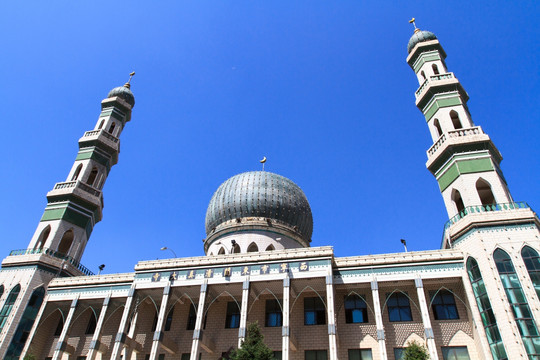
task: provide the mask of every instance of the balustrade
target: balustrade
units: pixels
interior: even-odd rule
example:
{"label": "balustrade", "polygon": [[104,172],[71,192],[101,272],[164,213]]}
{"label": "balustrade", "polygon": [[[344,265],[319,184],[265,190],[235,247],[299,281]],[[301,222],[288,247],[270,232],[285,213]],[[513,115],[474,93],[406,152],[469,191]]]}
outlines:
{"label": "balustrade", "polygon": [[63,260],[69,263],[75,267],[85,275],[94,275],[94,273],[87,268],[76,260],[71,257],[48,248],[38,248],[36,249],[24,249],[12,250],[9,255],[10,256],[32,255],[37,254],[42,254],[46,255]]}

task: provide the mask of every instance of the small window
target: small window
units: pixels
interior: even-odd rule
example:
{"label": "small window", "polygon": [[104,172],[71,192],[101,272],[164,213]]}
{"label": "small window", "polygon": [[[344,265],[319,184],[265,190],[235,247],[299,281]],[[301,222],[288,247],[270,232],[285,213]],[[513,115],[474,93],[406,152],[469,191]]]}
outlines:
{"label": "small window", "polygon": [[443,360],[470,360],[466,345],[461,347],[442,347],[442,350]]}
{"label": "small window", "polygon": [[405,348],[394,348],[394,356],[395,360],[405,360]]}
{"label": "small window", "polygon": [[96,317],[93,311],[91,311],[91,313],[89,321],[86,329],[85,334],[94,334],[96,327],[97,322]]}
{"label": "small window", "polygon": [[105,120],[102,120],[99,125],[98,130],[102,129],[105,122]]}
{"label": "small window", "polygon": [[113,134],[113,132],[115,128],[116,125],[115,122],[112,122],[108,131],[110,134]]}
{"label": "small window", "polygon": [[422,69],[421,74],[422,78],[425,82],[426,78],[425,73]]}
{"label": "small window", "polygon": [[459,129],[463,128],[463,127],[458,114],[455,110],[450,111],[450,115],[454,129]]}
{"label": "small window", "polygon": [[166,319],[165,324],[164,330],[166,331],[170,331],[172,323],[174,311],[174,306],[169,312]]}
{"label": "small window", "polygon": [[82,164],[79,164],[76,169],[71,179],[71,181],[76,181],[78,178],[80,174],[82,168]]}
{"label": "small window", "polygon": [[98,174],[98,170],[97,167],[93,167],[89,176],[86,183],[91,186],[93,186],[95,181]]}
{"label": "small window", "polygon": [[326,324],[326,312],[324,304],[322,300],[318,297],[305,297],[304,300],[304,325],[319,325]]}
{"label": "small window", "polygon": [[434,315],[435,320],[450,320],[459,319],[459,317],[455,301],[453,294],[446,290],[442,290],[437,293],[433,299],[432,303],[432,307]]}
{"label": "small window", "polygon": [[72,230],[67,230],[63,235],[60,241],[60,243],[58,247],[58,253],[62,255],[67,255],[72,245],[72,243],[74,239],[74,235]]}
{"label": "small window", "polygon": [[348,360],[372,360],[372,353],[371,349],[349,349],[348,352]]}
{"label": "small window", "polygon": [[0,285],[0,299],[2,297],[4,290],[4,286],[2,285]]}
{"label": "small window", "polygon": [[254,242],[250,244],[247,250],[247,252],[258,252],[258,247]]}
{"label": "small window", "polygon": [[439,137],[442,135],[442,129],[440,125],[440,123],[438,119],[435,119],[434,121],[434,125],[436,129],[437,133]]}
{"label": "small window", "polygon": [[275,249],[276,248],[272,245],[269,245],[266,249],[265,251],[274,251]]}
{"label": "small window", "polygon": [[480,178],[476,183],[476,188],[482,205],[485,206],[492,205],[496,204],[495,198],[491,189],[491,188],[490,184],[486,181]]}
{"label": "small window", "polygon": [[438,68],[436,64],[433,64],[432,67],[434,74],[435,75],[439,75],[440,73]]}
{"label": "small window", "polygon": [[[540,257],[537,251],[532,248],[528,246],[526,246],[522,249],[521,254],[524,262],[532,282],[536,291],[538,297],[540,298]],[[1,297],[1,291],[0,294]]]}
{"label": "small window", "polygon": [[269,299],[271,300],[266,300],[266,308],[265,327],[278,327],[282,326],[282,311],[278,300],[274,299]]}
{"label": "small window", "polygon": [[273,352],[274,360],[282,360],[282,351],[275,351]]}
{"label": "small window", "polygon": [[64,325],[64,321],[62,316],[61,314],[56,328],[54,334],[54,336],[60,336],[62,332]]}
{"label": "small window", "polygon": [[221,247],[218,252],[218,255],[222,255],[225,254],[225,249],[222,247]]}
{"label": "small window", "polygon": [[195,329],[196,317],[197,317],[195,308],[193,304],[191,304],[188,316],[187,328],[185,329],[189,330],[193,330]]}
{"label": "small window", "polygon": [[391,295],[387,302],[389,316],[390,322],[395,322],[412,321],[412,316],[409,299],[404,293],[400,292],[396,292]]}
{"label": "small window", "polygon": [[454,204],[456,208],[458,214],[463,212],[465,208],[461,195],[459,191],[453,188],[451,197]]}
{"label": "small window", "polygon": [[345,297],[344,303],[345,309],[346,323],[363,323],[368,322],[367,311],[367,305],[365,301],[359,296],[355,294]]}
{"label": "small window", "polygon": [[306,350],[305,353],[305,360],[327,360],[327,350]]}
{"label": "small window", "polygon": [[47,226],[42,232],[35,245],[34,249],[42,249],[44,245],[50,234],[51,229],[50,225],[47,225]]}
{"label": "small window", "polygon": [[227,304],[227,308],[226,321],[225,328],[239,328],[240,318],[240,310],[236,302],[232,301],[234,302],[228,302]]}

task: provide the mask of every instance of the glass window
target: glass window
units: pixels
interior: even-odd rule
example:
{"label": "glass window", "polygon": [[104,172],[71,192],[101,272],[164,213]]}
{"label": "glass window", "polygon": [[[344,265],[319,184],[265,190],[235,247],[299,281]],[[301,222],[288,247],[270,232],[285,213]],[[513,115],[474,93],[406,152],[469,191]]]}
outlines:
{"label": "glass window", "polygon": [[527,269],[532,282],[536,291],[538,297],[540,298],[540,257],[537,251],[532,248],[526,245],[521,252],[522,257]]}
{"label": "glass window", "polygon": [[349,349],[348,352],[348,360],[372,360],[372,353],[371,349]]}
{"label": "glass window", "polygon": [[305,360],[327,360],[327,350],[306,350],[305,353]]}
{"label": "glass window", "polygon": [[504,250],[496,249],[493,255],[494,260],[509,303],[510,305],[527,353],[530,359],[536,359],[540,358],[540,336],[522,288],[510,257]]}
{"label": "glass window", "polygon": [[368,322],[367,311],[367,307],[366,303],[359,295],[353,294],[345,297],[344,303],[345,309],[346,323],[363,323]]}
{"label": "glass window", "polygon": [[435,319],[438,320],[447,320],[460,319],[458,314],[454,296],[452,293],[446,290],[439,290],[435,295],[432,301],[432,307]]}
{"label": "glass window", "polygon": [[494,359],[507,359],[507,357],[497,324],[482,277],[477,261],[470,256],[467,261],[467,271],[469,277],[480,313],[486,334],[492,355]]}
{"label": "glass window", "polygon": [[387,303],[390,322],[412,321],[412,316],[409,299],[407,295],[401,292],[395,292],[388,298]]}
{"label": "glass window", "polygon": [[191,304],[190,307],[189,313],[188,315],[187,330],[194,330],[196,321],[196,312],[195,308],[193,304]]}
{"label": "glass window", "polygon": [[404,360],[405,358],[405,348],[394,348],[394,354],[395,360]]}
{"label": "glass window", "polygon": [[277,327],[282,326],[282,313],[280,305],[277,299],[271,299],[266,301],[266,311],[265,326],[270,327]]}
{"label": "glass window", "polygon": [[170,331],[171,328],[174,311],[174,305],[169,312],[166,319],[165,324],[164,330],[166,331]]}
{"label": "glass window", "polygon": [[239,328],[240,318],[240,310],[237,304],[233,301],[234,302],[228,302],[227,307],[226,321],[225,328]]}
{"label": "glass window", "polygon": [[19,294],[20,290],[20,286],[18,283],[17,285],[13,287],[4,304],[0,312],[0,331],[2,330],[12,309],[15,302]]}
{"label": "glass window", "polygon": [[322,300],[318,297],[305,297],[304,300],[304,325],[317,325],[326,324],[326,312],[324,304]]}
{"label": "glass window", "polygon": [[275,360],[282,360],[282,351],[274,351],[273,354]]}
{"label": "glass window", "polygon": [[470,360],[466,345],[462,347],[442,347],[442,350],[443,360]]}

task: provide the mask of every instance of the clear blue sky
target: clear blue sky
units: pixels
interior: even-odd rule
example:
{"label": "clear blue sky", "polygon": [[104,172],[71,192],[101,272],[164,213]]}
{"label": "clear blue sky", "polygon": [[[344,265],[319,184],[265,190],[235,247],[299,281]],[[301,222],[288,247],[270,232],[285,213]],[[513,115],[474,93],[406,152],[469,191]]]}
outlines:
{"label": "clear blue sky", "polygon": [[106,263],[105,273],[131,271],[137,261],[171,256],[159,248],[167,245],[180,256],[203,256],[204,217],[211,195],[224,180],[240,172],[260,169],[259,159],[268,156],[267,170],[282,174],[299,184],[309,199],[314,217],[313,246],[333,245],[338,257],[403,251],[399,239],[407,239],[410,250],[438,249],[444,224],[448,218],[435,180],[425,167],[426,153],[432,142],[424,119],[414,104],[414,91],[419,87],[413,72],[406,63],[406,46],[413,29],[408,20],[414,15],[420,28],[435,32],[448,55],[447,64],[470,94],[469,106],[475,123],[488,133],[504,156],[502,167],[514,199],[527,202],[536,210],[540,209],[539,82],[540,4],[532,1],[508,2],[435,1],[425,2],[309,1],[102,1],[4,2],[0,5],[1,85],[3,175],[0,180],[3,201],[0,210],[0,256],[27,246],[46,205],[45,194],[58,182],[64,181],[76,155],[79,136],[94,126],[100,111],[100,102],[111,88],[124,84],[132,70],[137,71],[132,88],[136,98],[132,119],[123,132],[120,160],[111,172],[104,189],[105,205],[103,221],[95,227],[82,262],[95,272],[100,263]]}

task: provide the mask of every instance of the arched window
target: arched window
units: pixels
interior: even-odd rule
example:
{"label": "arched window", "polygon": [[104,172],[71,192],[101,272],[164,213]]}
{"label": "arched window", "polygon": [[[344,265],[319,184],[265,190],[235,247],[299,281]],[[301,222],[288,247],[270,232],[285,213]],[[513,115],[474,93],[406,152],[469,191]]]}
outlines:
{"label": "arched window", "polygon": [[56,328],[54,334],[54,336],[60,336],[62,332],[64,325],[64,319],[61,313],[60,316],[60,317]]}
{"label": "arched window", "polygon": [[80,174],[82,168],[82,164],[79,164],[74,173],[72,177],[71,181],[76,181],[78,178]]}
{"label": "arched window", "polygon": [[113,134],[113,132],[116,126],[116,123],[114,122],[112,122],[108,131],[111,134]]}
{"label": "arched window", "polygon": [[395,292],[388,298],[387,302],[389,319],[392,322],[413,321],[412,316],[409,299],[407,295],[401,292]]}
{"label": "arched window", "polygon": [[225,254],[225,249],[222,247],[221,247],[218,252],[218,255],[222,255]]}
{"label": "arched window", "polygon": [[540,299],[540,257],[537,251],[532,248],[526,245],[521,251],[521,255],[528,271],[530,277],[535,289],[538,296]]}
{"label": "arched window", "polygon": [[98,170],[97,167],[93,167],[89,176],[87,180],[87,184],[91,186],[93,185],[95,181],[98,174]]}
{"label": "arched window", "polygon": [[275,249],[275,248],[272,244],[268,246],[265,251],[274,251]]}
{"label": "arched window", "polygon": [[453,189],[452,192],[451,198],[454,203],[455,206],[458,214],[464,211],[465,207],[460,193],[457,189]]}
{"label": "arched window", "polygon": [[38,289],[34,290],[30,298],[13,337],[10,345],[7,351],[5,359],[18,359],[21,354],[27,340],[44,297],[45,291],[43,287],[39,287]]}
{"label": "arched window", "polygon": [[44,245],[50,234],[51,228],[49,224],[41,233],[34,247],[35,250],[42,249]]}
{"label": "arched window", "polygon": [[248,248],[247,251],[248,252],[258,252],[258,248],[256,244],[255,243],[251,243]]}
{"label": "arched window", "polygon": [[437,131],[438,136],[440,137],[442,134],[442,128],[441,128],[439,120],[436,118],[435,117],[434,124],[434,125]]}
{"label": "arched window", "polygon": [[497,322],[491,306],[490,301],[477,261],[470,256],[467,261],[467,271],[473,290],[482,321],[487,337],[492,355],[494,359],[507,359],[507,357],[500,333],[498,329]]}
{"label": "arched window", "polygon": [[435,320],[448,320],[459,319],[459,315],[457,309],[455,299],[453,294],[447,290],[444,289],[437,292],[432,301],[432,308]]}
{"label": "arched window", "polygon": [[74,238],[74,234],[72,230],[68,230],[63,235],[57,250],[58,252],[59,253],[63,255],[67,255],[71,247]]}
{"label": "arched window", "polygon": [[192,304],[190,304],[190,309],[188,315],[187,327],[185,328],[188,330],[194,330],[197,316],[195,306]]}
{"label": "arched window", "polygon": [[439,75],[440,73],[438,68],[436,64],[433,64],[432,67],[434,74],[435,75]]}
{"label": "arched window", "polygon": [[168,313],[165,323],[164,327],[164,331],[170,331],[172,323],[174,311],[174,307],[172,307],[170,311]]}
{"label": "arched window", "polygon": [[98,130],[102,129],[104,124],[105,120],[102,120],[100,123],[99,128],[98,126]]}
{"label": "arched window", "polygon": [[361,297],[355,294],[350,295],[345,297],[344,302],[345,311],[346,323],[364,323],[368,322],[367,304]]}
{"label": "arched window", "polygon": [[88,324],[86,329],[85,334],[94,334],[96,328],[97,322],[97,320],[94,311],[91,311],[91,313]]}
{"label": "arched window", "polygon": [[0,285],[0,299],[2,297],[4,290],[4,286],[2,285]]}
{"label": "arched window", "polygon": [[451,118],[454,129],[459,129],[463,128],[463,127],[458,114],[455,110],[452,110],[450,113],[450,118]]}
{"label": "arched window", "polygon": [[425,73],[422,69],[421,74],[422,78],[425,82],[426,78]]}
{"label": "arched window", "polygon": [[0,331],[2,330],[12,309],[15,302],[19,294],[20,290],[20,286],[18,283],[17,285],[13,287],[8,296],[1,310],[0,311]]}
{"label": "arched window", "polygon": [[500,249],[496,249],[493,254],[493,258],[495,262],[501,281],[506,293],[508,301],[511,305],[513,314],[525,347],[526,351],[530,358],[534,358],[536,354],[540,354],[540,338],[537,327],[533,318],[531,311],[510,257],[506,252]]}
{"label": "arched window", "polygon": [[496,204],[496,203],[490,184],[486,181],[480,178],[476,183],[476,188],[480,199],[483,206],[492,205]]}

